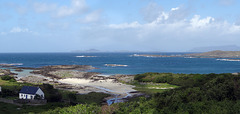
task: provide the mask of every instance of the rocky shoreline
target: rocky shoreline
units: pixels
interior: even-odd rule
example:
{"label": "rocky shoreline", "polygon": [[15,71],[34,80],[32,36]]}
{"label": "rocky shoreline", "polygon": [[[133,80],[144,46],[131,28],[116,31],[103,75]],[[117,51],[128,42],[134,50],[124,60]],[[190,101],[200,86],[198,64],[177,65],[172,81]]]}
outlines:
{"label": "rocky shoreline", "polygon": [[102,92],[107,93],[111,95],[112,96],[105,99],[107,100],[112,99],[116,97],[121,98],[126,100],[127,98],[134,97],[140,95],[140,93],[137,93],[135,89],[134,91],[134,86],[121,83],[122,82],[130,82],[134,80],[134,75],[121,75],[103,76],[102,77],[100,73],[92,72],[87,72],[87,70],[96,69],[96,68],[89,65],[56,65],[52,66],[45,66],[38,68],[19,67],[11,66],[11,69],[15,69],[16,73],[12,73],[9,69],[0,69],[0,74],[5,75],[9,75],[16,76],[18,72],[24,72],[24,70],[34,70],[30,72],[29,71],[29,75],[22,77],[20,77],[16,78],[18,82],[23,82],[35,84],[40,84],[44,83],[51,84],[55,87],[53,88],[77,92],[79,94],[86,94],[92,92]]}
{"label": "rocky shoreline", "polygon": [[[38,68],[21,67],[13,68],[16,70],[20,71],[25,69],[32,70],[33,70],[33,71],[29,73],[41,75],[48,77],[59,79],[63,78],[65,76],[59,75],[61,74],[57,75],[53,72],[60,71],[65,71],[63,70],[68,71],[72,70],[79,71],[84,71],[89,70],[96,69],[96,68],[89,65],[55,65],[51,66],[45,66]],[[93,75],[98,73],[93,73],[85,72],[79,77],[86,76],[84,77],[91,75],[91,74]],[[76,77],[78,76],[73,75]]]}
{"label": "rocky shoreline", "polygon": [[12,73],[9,69],[0,69],[0,76],[12,75],[16,75],[16,73]]}

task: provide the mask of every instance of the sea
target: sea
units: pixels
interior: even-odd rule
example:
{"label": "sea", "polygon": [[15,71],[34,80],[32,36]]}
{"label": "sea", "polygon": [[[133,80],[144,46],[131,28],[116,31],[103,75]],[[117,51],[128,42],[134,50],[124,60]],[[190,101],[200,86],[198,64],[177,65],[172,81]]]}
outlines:
{"label": "sea", "polygon": [[[0,53],[0,64],[13,64],[19,67],[33,67],[35,68],[43,66],[54,65],[91,65],[98,69],[90,70],[90,72],[97,72],[102,73],[102,75],[127,74],[139,74],[148,72],[171,73],[187,73],[185,74],[196,73],[202,74],[211,73],[229,73],[240,72],[240,61],[236,59],[236,61],[225,58],[194,58],[172,57],[148,57],[132,56],[135,54],[139,54],[162,55],[181,55],[187,53],[174,53],[170,52],[160,53],[130,53],[113,53],[107,52],[109,53]],[[113,64],[115,65],[108,65]]]}

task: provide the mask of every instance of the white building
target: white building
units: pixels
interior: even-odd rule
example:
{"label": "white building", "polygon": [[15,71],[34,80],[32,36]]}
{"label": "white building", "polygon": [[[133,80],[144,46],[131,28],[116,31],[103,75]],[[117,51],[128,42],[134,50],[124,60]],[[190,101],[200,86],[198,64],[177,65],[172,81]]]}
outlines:
{"label": "white building", "polygon": [[39,95],[41,99],[44,99],[44,94],[42,90],[38,87],[26,86],[24,86],[19,93],[19,99],[34,99],[36,95]]}

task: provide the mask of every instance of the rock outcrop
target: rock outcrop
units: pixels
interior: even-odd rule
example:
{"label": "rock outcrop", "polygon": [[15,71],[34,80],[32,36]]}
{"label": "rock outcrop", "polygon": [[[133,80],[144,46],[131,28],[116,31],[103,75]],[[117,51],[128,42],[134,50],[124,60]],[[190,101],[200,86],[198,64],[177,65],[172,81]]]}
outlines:
{"label": "rock outcrop", "polygon": [[15,75],[17,74],[13,73],[8,69],[0,69],[0,76],[11,75]]}
{"label": "rock outcrop", "polygon": [[[36,74],[40,74],[44,76],[55,78],[63,78],[68,77],[68,75],[69,74],[69,76],[69,77],[74,76],[74,74],[70,74],[68,73],[68,74],[65,75],[61,73],[56,73],[59,72],[66,70],[66,71],[69,70],[69,71],[72,70],[84,71],[93,69],[97,69],[96,68],[89,65],[55,65],[53,66],[44,66],[40,68],[35,68],[34,71],[33,71],[30,73]],[[84,76],[86,76],[90,73],[86,73],[86,75]],[[58,74],[60,75],[57,75]]]}

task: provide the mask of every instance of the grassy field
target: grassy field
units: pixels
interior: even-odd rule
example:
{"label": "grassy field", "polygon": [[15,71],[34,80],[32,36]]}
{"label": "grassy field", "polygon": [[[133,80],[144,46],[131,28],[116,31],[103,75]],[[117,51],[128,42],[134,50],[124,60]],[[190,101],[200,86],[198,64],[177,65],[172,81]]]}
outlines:
{"label": "grassy field", "polygon": [[11,82],[4,80],[3,81],[0,77],[0,86],[18,86],[20,84],[16,82]]}
{"label": "grassy field", "polygon": [[173,85],[166,83],[142,83],[136,82],[132,84],[137,87],[133,88],[138,91],[143,92],[148,94],[152,94],[160,92],[163,92],[167,90],[172,89],[179,87],[180,86]]}
{"label": "grassy field", "polygon": [[27,86],[31,86],[34,84],[26,83],[12,82],[6,80],[2,80],[0,77],[0,86],[3,86],[7,88],[8,89],[14,87],[18,87]]}

